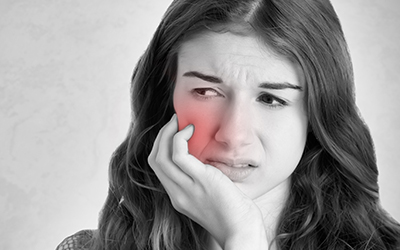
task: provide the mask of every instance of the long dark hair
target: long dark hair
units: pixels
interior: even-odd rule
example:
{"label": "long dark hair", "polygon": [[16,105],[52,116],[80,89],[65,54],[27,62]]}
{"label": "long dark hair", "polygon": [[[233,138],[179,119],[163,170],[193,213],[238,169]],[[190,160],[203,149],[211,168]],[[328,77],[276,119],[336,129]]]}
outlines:
{"label": "long dark hair", "polygon": [[340,23],[333,8],[328,0],[175,0],[166,12],[147,49],[137,64],[132,77],[132,121],[127,138],[116,150],[110,163],[108,196],[102,211],[94,243],[94,249],[152,249],[156,250],[205,249],[206,231],[190,219],[174,210],[164,189],[148,164],[147,159],[158,131],[170,118],[174,112],[172,96],[176,76],[178,47],[193,35],[205,30],[224,32],[220,27],[238,24],[251,30],[262,37],[264,41],[278,53],[298,62],[306,77],[306,102],[309,124],[309,132],[303,157],[292,175],[291,190],[287,203],[281,215],[275,240],[279,249],[400,249],[400,226],[380,207],[377,180],[378,174],[373,144],[370,134],[355,105],[352,65]]}

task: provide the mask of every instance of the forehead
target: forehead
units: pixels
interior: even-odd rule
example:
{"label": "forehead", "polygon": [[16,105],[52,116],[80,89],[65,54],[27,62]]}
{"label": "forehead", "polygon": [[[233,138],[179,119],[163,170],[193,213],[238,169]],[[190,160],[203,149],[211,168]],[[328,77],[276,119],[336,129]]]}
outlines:
{"label": "forehead", "polygon": [[204,71],[203,72],[217,75],[225,79],[242,79],[246,81],[259,81],[263,80],[296,82],[301,85],[302,73],[299,66],[287,58],[278,54],[264,42],[255,35],[249,35],[237,34],[230,32],[219,33],[210,31],[206,31],[198,35],[183,43],[178,52],[178,76],[187,71],[194,70]]}

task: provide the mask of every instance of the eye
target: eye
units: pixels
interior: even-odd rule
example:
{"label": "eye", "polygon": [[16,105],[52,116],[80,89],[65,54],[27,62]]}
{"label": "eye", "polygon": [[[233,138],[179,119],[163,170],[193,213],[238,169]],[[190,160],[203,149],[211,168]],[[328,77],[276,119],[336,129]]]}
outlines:
{"label": "eye", "polygon": [[283,107],[287,105],[287,102],[281,99],[276,97],[273,95],[266,93],[265,93],[261,95],[257,98],[257,101],[261,101],[262,102],[266,105],[271,108],[276,108]]}
{"label": "eye", "polygon": [[214,97],[223,96],[223,95],[219,93],[219,92],[214,89],[210,88],[196,88],[191,91],[194,96],[195,94],[195,97],[203,99],[209,99]]}

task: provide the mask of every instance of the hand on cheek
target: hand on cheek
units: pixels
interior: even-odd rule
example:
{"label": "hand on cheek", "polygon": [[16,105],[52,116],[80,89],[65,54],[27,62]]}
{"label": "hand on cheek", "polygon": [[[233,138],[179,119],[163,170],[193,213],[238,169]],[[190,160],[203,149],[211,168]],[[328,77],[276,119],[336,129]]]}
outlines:
{"label": "hand on cheek", "polygon": [[262,222],[261,214],[257,206],[238,189],[233,182],[220,171],[212,166],[204,164],[188,152],[188,140],[192,137],[194,129],[192,125],[187,126],[178,132],[178,121],[175,114],[170,121],[161,129],[155,141],[151,152],[148,158],[149,165],[153,169],[169,196],[172,204],[177,211],[184,214],[202,226],[212,234],[215,239],[222,245],[229,239],[240,232],[251,222],[257,223]]}
{"label": "hand on cheek", "polygon": [[190,154],[201,160],[200,155],[204,148],[208,143],[210,139],[209,138],[209,133],[207,133],[208,128],[204,121],[200,121],[199,119],[189,119],[184,123],[180,123],[180,129],[182,129],[188,125],[189,124],[193,124],[194,126],[194,132],[191,138],[189,139],[188,144],[188,149]]}
{"label": "hand on cheek", "polygon": [[194,156],[199,160],[203,161],[201,156],[203,151],[209,144],[212,139],[214,134],[216,130],[216,122],[218,119],[215,114],[215,109],[211,113],[209,109],[203,109],[199,108],[199,107],[195,109],[191,107],[176,107],[179,123],[179,130],[181,130],[190,124],[194,124],[194,133],[188,142],[189,153]]}

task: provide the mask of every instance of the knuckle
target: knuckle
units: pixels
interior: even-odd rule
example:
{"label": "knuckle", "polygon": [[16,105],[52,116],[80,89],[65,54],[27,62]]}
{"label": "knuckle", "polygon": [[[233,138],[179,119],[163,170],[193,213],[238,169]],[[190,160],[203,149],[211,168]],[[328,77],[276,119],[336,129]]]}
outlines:
{"label": "knuckle", "polygon": [[150,166],[151,166],[155,163],[154,162],[152,154],[149,154],[148,158],[147,156],[147,161]]}
{"label": "knuckle", "polygon": [[162,167],[162,160],[160,156],[161,155],[149,155],[147,159],[149,165],[153,170],[157,170],[161,165]]}
{"label": "knuckle", "polygon": [[172,206],[176,211],[181,212],[179,207],[176,202],[172,199],[171,202]]}
{"label": "knuckle", "polygon": [[178,145],[178,143],[182,138],[182,133],[178,133],[174,134],[172,138],[174,148],[175,146],[175,149]]}
{"label": "knuckle", "polygon": [[172,136],[172,137],[174,141],[180,139],[181,135],[181,131],[179,131]]}
{"label": "knuckle", "polygon": [[166,128],[167,123],[166,125],[165,123],[165,125],[160,128],[162,129],[160,129],[158,134],[160,135],[163,134]]}
{"label": "knuckle", "polygon": [[177,164],[181,163],[182,159],[182,157],[178,154],[174,153],[172,156],[172,161]]}
{"label": "knuckle", "polygon": [[179,145],[179,135],[174,135],[173,140],[173,150],[172,159],[174,163],[178,164],[182,164],[182,163],[184,160],[184,156],[181,151],[182,151]]}
{"label": "knuckle", "polygon": [[171,199],[172,207],[173,205],[174,209],[181,213],[186,211],[186,207],[187,203],[185,198],[181,195],[177,195],[179,196],[174,197],[174,199]]}
{"label": "knuckle", "polygon": [[154,160],[154,164],[159,165],[161,165],[163,161],[161,158],[163,158],[159,155],[157,155]]}

